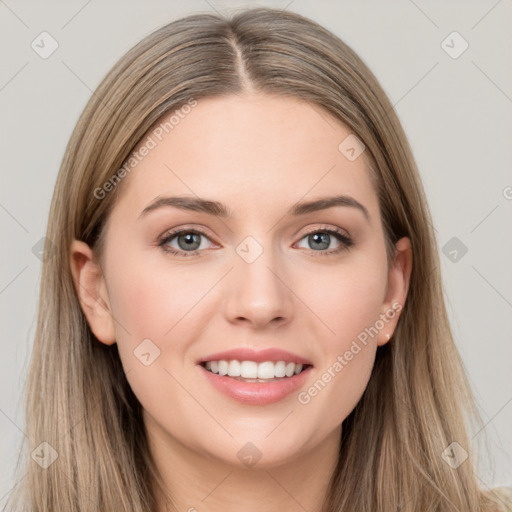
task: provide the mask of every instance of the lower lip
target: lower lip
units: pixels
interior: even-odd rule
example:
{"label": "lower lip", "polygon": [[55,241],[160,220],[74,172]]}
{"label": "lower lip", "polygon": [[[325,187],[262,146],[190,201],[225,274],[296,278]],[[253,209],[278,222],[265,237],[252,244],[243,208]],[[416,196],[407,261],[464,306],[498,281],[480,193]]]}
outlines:
{"label": "lower lip", "polygon": [[274,403],[279,401],[300,388],[308,377],[312,367],[310,366],[299,374],[291,377],[286,377],[278,380],[267,382],[245,382],[226,376],[222,376],[213,373],[207,370],[202,366],[198,365],[199,368],[213,386],[219,391],[229,397],[244,404],[257,405],[264,405]]}

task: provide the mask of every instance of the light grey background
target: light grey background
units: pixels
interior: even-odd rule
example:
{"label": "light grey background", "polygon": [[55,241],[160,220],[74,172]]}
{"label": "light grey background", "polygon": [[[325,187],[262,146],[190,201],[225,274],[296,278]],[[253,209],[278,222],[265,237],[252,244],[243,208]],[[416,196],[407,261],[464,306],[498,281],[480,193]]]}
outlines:
{"label": "light grey background", "polygon": [[[405,128],[422,175],[437,231],[446,294],[453,330],[487,426],[482,432],[472,432],[471,450],[489,447],[491,463],[479,467],[483,485],[512,485],[512,75],[512,0],[452,1],[293,1],[286,8],[318,21],[346,41],[369,65],[390,97]],[[84,105],[103,76],[125,51],[154,29],[174,19],[195,12],[229,12],[247,5],[286,7],[289,0],[258,2],[188,1],[86,1],[48,2],[0,0],[0,52],[1,170],[0,215],[2,246],[0,285],[1,342],[0,449],[0,506],[14,483],[13,473],[17,450],[24,434],[21,397],[34,333],[41,266],[32,248],[44,236],[51,196],[65,145]],[[49,32],[60,46],[51,56],[43,60],[30,46],[43,30]],[[447,54],[440,44],[455,30],[468,42],[469,48],[456,59]],[[455,263],[441,249],[455,236],[469,249]],[[445,41],[453,54],[463,46],[453,35]]]}

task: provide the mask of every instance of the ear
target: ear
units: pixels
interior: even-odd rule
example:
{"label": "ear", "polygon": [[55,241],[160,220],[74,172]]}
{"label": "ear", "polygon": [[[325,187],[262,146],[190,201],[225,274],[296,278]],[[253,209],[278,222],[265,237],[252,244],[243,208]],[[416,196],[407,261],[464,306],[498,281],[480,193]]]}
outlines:
{"label": "ear", "polygon": [[381,346],[387,343],[393,334],[407,297],[412,267],[412,251],[409,238],[403,237],[395,244],[395,256],[388,275],[388,284],[385,299],[382,307],[381,318],[385,323],[384,327],[379,333],[377,344]]}
{"label": "ear", "polygon": [[71,245],[70,256],[70,264],[76,291],[80,302],[81,307],[86,317],[92,331],[98,340],[105,344],[110,345],[116,342],[115,329],[115,325],[110,310],[110,306],[106,284],[100,265],[96,261],[92,250],[85,242],[74,240]]}

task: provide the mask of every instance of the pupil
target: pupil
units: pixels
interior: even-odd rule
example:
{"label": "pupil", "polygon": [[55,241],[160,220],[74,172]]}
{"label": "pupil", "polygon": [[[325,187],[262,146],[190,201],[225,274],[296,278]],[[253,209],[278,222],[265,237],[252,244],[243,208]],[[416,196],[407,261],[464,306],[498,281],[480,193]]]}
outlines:
{"label": "pupil", "polygon": [[[190,249],[194,250],[198,248],[200,244],[200,235],[193,233],[187,233],[189,234],[182,235],[178,238],[178,242],[180,246],[181,249]],[[179,242],[183,239],[187,240],[186,241],[184,246]],[[196,243],[198,247],[192,247],[191,244],[193,244]]]}
{"label": "pupil", "polygon": [[328,248],[329,244],[330,236],[328,233],[317,233],[309,236],[312,238],[314,244],[319,244],[322,246],[317,248],[325,249]]}

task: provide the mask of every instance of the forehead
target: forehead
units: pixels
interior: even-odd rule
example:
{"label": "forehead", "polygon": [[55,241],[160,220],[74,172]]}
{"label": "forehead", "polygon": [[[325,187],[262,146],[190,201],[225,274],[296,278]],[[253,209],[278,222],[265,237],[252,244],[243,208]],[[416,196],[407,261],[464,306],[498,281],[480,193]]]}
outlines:
{"label": "forehead", "polygon": [[338,194],[350,195],[363,202],[373,217],[378,216],[378,203],[371,182],[364,152],[357,158],[347,158],[345,145],[354,146],[350,129],[321,108],[297,98],[257,94],[199,99],[192,107],[165,114],[143,138],[135,150],[137,161],[123,182],[119,203],[114,210],[123,210],[123,215],[129,215],[136,209],[138,215],[151,200],[160,195],[188,195],[223,201],[235,213],[241,215],[264,211],[277,214],[299,200]]}

